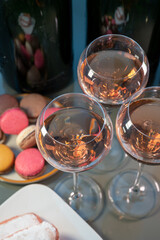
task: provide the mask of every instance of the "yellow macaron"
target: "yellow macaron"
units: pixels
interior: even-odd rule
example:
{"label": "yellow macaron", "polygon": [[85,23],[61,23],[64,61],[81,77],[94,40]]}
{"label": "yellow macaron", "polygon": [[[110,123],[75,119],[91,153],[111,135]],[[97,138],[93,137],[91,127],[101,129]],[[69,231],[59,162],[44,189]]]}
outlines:
{"label": "yellow macaron", "polygon": [[0,174],[3,174],[11,170],[14,164],[14,161],[15,157],[13,152],[7,145],[1,144],[0,145]]}

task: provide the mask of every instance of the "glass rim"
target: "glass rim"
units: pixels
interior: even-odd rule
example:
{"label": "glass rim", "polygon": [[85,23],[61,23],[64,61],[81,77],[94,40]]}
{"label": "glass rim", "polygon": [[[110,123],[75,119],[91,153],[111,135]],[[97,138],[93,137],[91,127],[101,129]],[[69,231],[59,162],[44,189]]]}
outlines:
{"label": "glass rim", "polygon": [[[127,36],[120,34],[107,34],[100,36],[96,38],[92,41],[89,44],[86,48],[85,51],[85,56],[86,62],[90,70],[91,71],[97,76],[102,79],[106,79],[106,77],[103,76],[99,74],[93,70],[88,62],[87,58],[89,49],[93,43],[94,43],[98,40],[106,38],[118,37],[123,39],[127,39],[131,42],[134,42],[138,47],[139,48],[142,55],[142,61],[140,66],[136,72],[131,75],[130,74],[130,78],[132,78],[141,70],[143,65],[144,65],[144,60],[146,55],[144,51],[140,45],[133,39]],[[126,76],[121,78],[116,78],[117,82],[119,80],[125,79],[124,80],[129,78]],[[107,77],[107,81],[108,80],[112,81],[114,78],[111,77]],[[148,58],[147,61],[148,63]]]}
{"label": "glass rim", "polygon": [[[147,138],[151,139],[155,139],[155,138],[151,136],[149,136],[137,128],[131,119],[129,111],[129,106],[130,108],[131,103],[135,102],[138,97],[139,97],[145,92],[149,90],[153,90],[153,92],[157,90],[157,88],[160,92],[160,87],[158,86],[150,86],[152,87],[147,87],[142,90],[140,90],[137,92],[132,96],[127,104],[128,105],[127,108],[127,113],[129,117],[129,122],[131,122],[136,130],[140,133]],[[160,139],[160,137],[156,138],[156,139]]]}
{"label": "glass rim", "polygon": [[[97,104],[103,115],[103,127],[102,125],[101,129],[95,137],[89,141],[87,141],[87,142],[75,145],[74,144],[68,145],[71,146],[72,147],[85,145],[90,143],[99,137],[103,130],[107,122],[108,119],[109,123],[107,126],[109,127],[111,136],[111,140],[112,142],[113,134],[113,127],[112,122],[107,112],[104,108],[95,98],[82,93],[65,93],[56,97],[49,102],[44,108],[39,116],[39,122],[42,116],[42,121],[43,121],[41,129],[43,128],[43,131],[54,141],[61,145],[66,146],[67,144],[61,142],[57,140],[49,134],[44,124],[45,121],[44,118],[46,111],[47,110],[49,105],[51,105],[54,101],[56,102],[59,98],[71,95],[74,96],[82,96],[88,99],[93,101]],[[52,115],[51,113],[48,117],[51,115]]]}

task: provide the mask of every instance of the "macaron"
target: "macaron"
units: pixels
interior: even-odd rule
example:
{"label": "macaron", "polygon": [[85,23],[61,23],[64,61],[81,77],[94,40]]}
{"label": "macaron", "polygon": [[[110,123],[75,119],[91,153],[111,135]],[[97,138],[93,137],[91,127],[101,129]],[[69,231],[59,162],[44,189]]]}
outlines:
{"label": "macaron", "polygon": [[30,123],[35,123],[37,119],[37,118],[44,107],[46,106],[47,102],[46,98],[40,94],[36,93],[33,93],[29,94],[23,97],[20,102],[20,107],[24,110],[27,115],[29,119]]}
{"label": "macaron", "polygon": [[27,127],[20,132],[17,137],[16,140],[17,145],[22,149],[25,149],[30,148],[36,146],[35,130],[36,126],[37,125],[31,125]]}
{"label": "macaron", "polygon": [[34,178],[42,173],[44,169],[45,163],[45,161],[38,149],[34,148],[28,148],[19,153],[17,157],[16,156],[15,165],[15,171],[22,177],[26,179],[30,179]]}
{"label": "macaron", "polygon": [[8,172],[12,170],[14,163],[14,157],[15,159],[13,151],[6,145],[2,144],[0,144],[0,174],[6,174]]}
{"label": "macaron", "polygon": [[29,125],[29,121],[27,116],[24,111],[23,111],[19,108],[13,108],[6,110],[1,116],[1,118],[0,123],[2,131],[6,134],[10,134],[14,135],[18,134],[25,128]]}
{"label": "macaron", "polygon": [[51,108],[47,108],[44,114],[44,120],[45,120],[51,115],[55,112],[61,109],[62,108],[52,107]]}
{"label": "macaron", "polygon": [[1,95],[0,96],[0,115],[5,111],[8,109],[18,107],[19,104],[17,99],[15,99],[17,98],[9,94],[3,94]]}

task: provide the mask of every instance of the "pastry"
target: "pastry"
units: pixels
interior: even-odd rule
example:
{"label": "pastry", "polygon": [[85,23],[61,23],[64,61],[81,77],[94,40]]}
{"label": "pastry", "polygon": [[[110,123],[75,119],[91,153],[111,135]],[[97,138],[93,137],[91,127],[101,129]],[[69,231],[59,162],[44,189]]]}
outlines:
{"label": "pastry", "polygon": [[22,130],[28,126],[29,122],[28,118],[24,111],[23,111],[19,108],[12,108],[7,110],[1,115],[1,119],[0,123],[2,131],[7,134],[11,134],[14,135],[19,134]]}
{"label": "pastry", "polygon": [[28,228],[36,224],[38,224],[42,222],[41,218],[37,215],[33,213],[25,213],[27,214],[22,214],[11,218],[4,221],[0,223],[0,239],[3,239],[8,236],[14,234],[14,233],[23,229]]}
{"label": "pastry", "polygon": [[0,115],[5,111],[10,108],[17,107],[18,107],[19,104],[17,99],[15,99],[17,98],[13,96],[8,94],[3,94],[1,95],[0,96]]}
{"label": "pastry", "polygon": [[17,145],[22,149],[25,149],[30,148],[36,146],[35,130],[36,126],[37,125],[31,125],[27,127],[20,132],[17,137],[16,140]]}
{"label": "pastry", "polygon": [[3,239],[4,240],[36,240],[58,240],[59,238],[58,232],[54,225],[53,225],[46,221],[42,221],[44,222],[37,224],[30,227],[17,232]]}
{"label": "pastry", "polygon": [[15,165],[15,171],[22,177],[26,179],[31,179],[41,174],[44,169],[45,163],[45,161],[38,149],[34,148],[28,148],[19,153],[17,157],[16,156]]}
{"label": "pastry", "polygon": [[44,107],[46,106],[47,102],[46,98],[43,96],[39,94],[33,93],[28,95],[27,95],[21,99],[20,103],[20,107],[25,111],[28,117],[30,122],[33,123],[35,123],[37,119],[37,118]]}
{"label": "pastry", "polygon": [[7,146],[3,144],[0,144],[0,174],[4,174],[12,170],[14,163],[14,157],[15,159],[13,151]]}

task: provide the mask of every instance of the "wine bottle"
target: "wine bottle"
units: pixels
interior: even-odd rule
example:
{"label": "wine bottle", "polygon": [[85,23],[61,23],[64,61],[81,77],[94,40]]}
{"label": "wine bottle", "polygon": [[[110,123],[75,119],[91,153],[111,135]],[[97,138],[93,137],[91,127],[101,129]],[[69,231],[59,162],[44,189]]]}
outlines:
{"label": "wine bottle", "polygon": [[97,37],[104,34],[122,34],[132,38],[139,43],[146,53],[149,61],[150,67],[150,74],[149,78],[148,85],[153,85],[155,75],[158,68],[160,57],[160,26],[159,22],[160,2],[159,0],[153,0],[155,1],[147,0],[94,0],[87,0],[87,11],[88,15],[87,34],[87,44]]}
{"label": "wine bottle", "polygon": [[[71,0],[66,0],[62,2],[55,0],[54,1],[48,0],[10,0],[6,1],[4,0],[3,3],[4,18],[13,44],[13,54],[15,58],[16,73],[20,89],[23,92],[40,92],[55,91],[65,86],[72,78],[72,7]],[[14,88],[12,80],[7,78],[8,83]]]}

